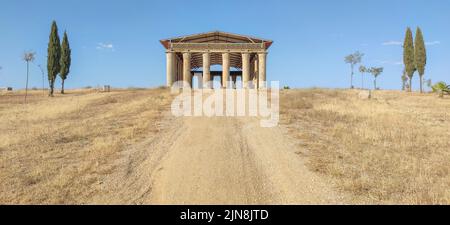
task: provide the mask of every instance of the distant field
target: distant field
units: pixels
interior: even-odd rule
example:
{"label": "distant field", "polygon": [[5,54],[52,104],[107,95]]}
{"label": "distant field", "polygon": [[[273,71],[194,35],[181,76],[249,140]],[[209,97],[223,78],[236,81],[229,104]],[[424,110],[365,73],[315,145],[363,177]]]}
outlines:
{"label": "distant field", "polygon": [[311,90],[300,90],[284,91],[281,96],[282,123],[289,128],[290,132],[299,142],[299,155],[308,159],[308,167],[312,170],[331,178],[339,189],[350,196],[352,202],[360,203],[391,204],[450,204],[450,98],[440,99],[434,94],[407,93],[395,91],[377,91],[372,100],[363,100],[358,97],[358,91],[313,89]]}

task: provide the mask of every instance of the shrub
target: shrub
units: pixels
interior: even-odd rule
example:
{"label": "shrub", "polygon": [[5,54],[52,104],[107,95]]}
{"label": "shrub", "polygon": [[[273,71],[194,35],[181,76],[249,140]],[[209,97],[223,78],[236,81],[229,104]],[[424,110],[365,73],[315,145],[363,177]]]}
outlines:
{"label": "shrub", "polygon": [[432,88],[433,92],[438,93],[439,93],[440,98],[441,96],[442,98],[444,94],[450,94],[450,85],[448,85],[444,82],[441,81],[441,82],[436,83]]}

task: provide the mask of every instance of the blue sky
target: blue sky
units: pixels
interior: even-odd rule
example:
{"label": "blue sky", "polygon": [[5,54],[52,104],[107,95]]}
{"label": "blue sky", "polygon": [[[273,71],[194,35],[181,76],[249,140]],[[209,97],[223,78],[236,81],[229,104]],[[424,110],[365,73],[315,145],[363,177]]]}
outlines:
{"label": "blue sky", "polygon": [[[365,53],[364,64],[368,66],[384,66],[386,71],[379,77],[378,85],[386,89],[397,89],[401,87],[402,55],[401,43],[407,26],[414,28],[420,26],[428,43],[428,63],[425,77],[436,81],[450,81],[450,0],[346,0],[274,1],[254,0],[238,1],[174,0],[170,1],[130,0],[2,0],[0,4],[0,67],[0,86],[25,87],[26,67],[20,56],[25,50],[33,50],[38,54],[35,64],[31,66],[30,86],[40,87],[42,83],[41,74],[37,66],[41,64],[46,68],[46,54],[51,21],[56,19],[61,33],[67,29],[73,53],[71,73],[65,85],[70,88],[108,84],[118,87],[153,87],[165,84],[165,53],[158,40],[171,37],[216,30],[255,36],[275,40],[268,56],[268,80],[280,80],[282,85],[294,87],[319,87],[340,88],[349,87],[349,65],[344,63],[344,56],[358,50]],[[354,81],[358,87],[362,81],[358,73]],[[372,84],[372,79],[366,75],[366,85]],[[413,81],[418,85],[417,76]]]}

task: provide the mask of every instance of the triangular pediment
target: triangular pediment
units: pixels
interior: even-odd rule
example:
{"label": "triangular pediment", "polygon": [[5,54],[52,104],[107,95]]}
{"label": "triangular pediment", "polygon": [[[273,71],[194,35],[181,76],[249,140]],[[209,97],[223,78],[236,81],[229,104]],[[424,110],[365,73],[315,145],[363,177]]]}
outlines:
{"label": "triangular pediment", "polygon": [[172,38],[161,40],[161,42],[167,49],[170,43],[265,43],[267,48],[271,45],[273,41],[254,37],[250,36],[236,34],[219,31],[208,32],[184,36]]}

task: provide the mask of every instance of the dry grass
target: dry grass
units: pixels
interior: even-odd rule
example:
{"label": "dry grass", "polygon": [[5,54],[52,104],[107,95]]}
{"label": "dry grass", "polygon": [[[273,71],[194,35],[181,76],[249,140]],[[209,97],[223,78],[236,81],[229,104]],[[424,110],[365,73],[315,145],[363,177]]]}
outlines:
{"label": "dry grass", "polygon": [[23,103],[23,93],[14,92],[7,95],[0,95],[0,204],[48,204],[81,203],[88,202],[101,189],[108,188],[102,186],[103,179],[116,171],[115,161],[121,157],[121,153],[127,150],[129,146],[140,142],[153,136],[158,132],[160,120],[164,111],[169,107],[171,96],[167,90],[157,89],[153,90],[130,90],[114,91],[110,93],[98,93],[88,90],[69,91],[70,93],[63,96],[59,95],[51,99],[44,97],[42,91],[32,91],[27,105]]}
{"label": "dry grass", "polygon": [[[357,90],[284,90],[281,95],[281,114],[282,122],[299,142],[299,156],[308,158],[308,167],[333,181],[334,185],[349,196],[349,202],[367,204],[450,204],[450,98],[440,99],[434,95],[381,91],[375,92],[375,99],[369,100],[359,99]],[[119,187],[111,186],[111,177],[121,179],[122,175],[129,176],[123,158],[136,154],[132,147],[164,135],[160,130],[164,111],[168,109],[172,97],[165,89],[143,90],[136,89],[99,93],[89,90],[70,91],[67,95],[49,99],[40,91],[32,91],[27,105],[23,103],[23,93],[14,92],[0,97],[0,204],[66,204],[98,202],[106,202],[111,193],[118,194]],[[139,179],[144,186],[148,186],[147,180],[135,175],[126,182],[133,188]],[[148,150],[142,147],[140,154],[144,160]],[[130,193],[139,193],[130,191],[122,193],[131,199]],[[134,202],[119,198],[115,202]],[[144,176],[148,171],[140,171],[140,175]]]}
{"label": "dry grass", "polygon": [[358,91],[344,90],[328,90],[313,89],[309,90],[299,90],[283,91],[281,95],[281,104],[282,122],[299,141],[302,151],[297,153],[308,158],[308,167],[332,179],[339,189],[351,197],[350,202],[368,204],[450,204],[450,99],[439,99],[436,95],[397,92],[393,91],[379,91],[375,93],[375,99],[365,100],[358,98]]}

